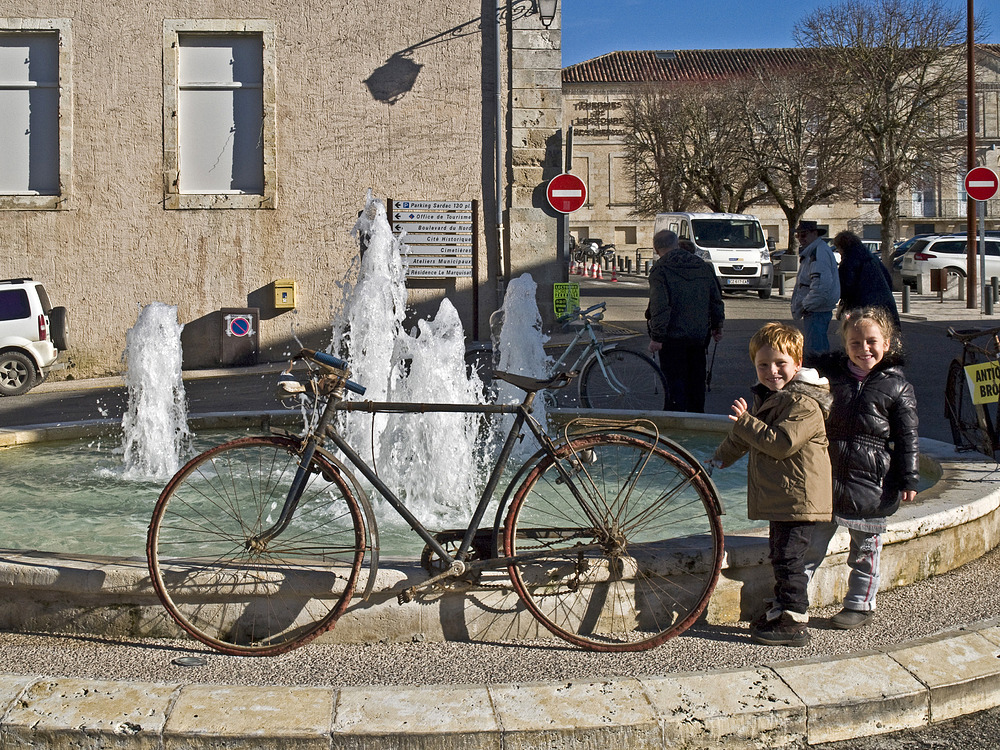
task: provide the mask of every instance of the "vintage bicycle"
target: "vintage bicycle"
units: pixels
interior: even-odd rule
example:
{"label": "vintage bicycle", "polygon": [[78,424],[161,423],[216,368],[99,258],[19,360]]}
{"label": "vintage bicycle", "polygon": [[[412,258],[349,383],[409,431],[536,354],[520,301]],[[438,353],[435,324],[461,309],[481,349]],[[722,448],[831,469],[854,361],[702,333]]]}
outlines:
{"label": "vintage bicycle", "polygon": [[[1000,371],[1000,328],[959,330],[949,327],[947,336],[963,344],[962,355],[951,362],[948,371],[945,395],[945,415],[949,421],[955,446],[960,450],[974,450],[992,457],[1000,446],[998,431],[1000,427],[1000,405],[995,398],[983,403],[975,403],[966,375],[966,366],[976,364],[991,364],[993,369]],[[1000,381],[991,375],[983,380],[991,385]],[[985,343],[976,343],[981,340]]]}
{"label": "vintage bicycle", "polygon": [[[658,365],[649,357],[639,352],[620,347],[617,342],[607,343],[598,338],[595,327],[601,321],[606,310],[606,302],[601,302],[583,310],[576,308],[557,319],[566,327],[576,327],[576,333],[552,366],[551,372],[578,371],[580,375],[577,381],[579,402],[583,407],[604,410],[637,410],[641,411],[662,410],[665,402],[666,381]],[[466,363],[488,387],[493,377],[495,352],[491,343],[477,343],[467,350]]]}
{"label": "vintage bicycle", "polygon": [[[400,515],[426,545],[424,559],[434,574],[397,592],[400,603],[451,587],[475,586],[477,576],[495,570],[543,627],[576,646],[597,651],[631,651],[651,648],[687,629],[704,609],[718,579],[723,557],[722,505],[714,484],[696,458],[643,421],[571,425],[557,439],[550,438],[530,413],[538,391],[567,386],[574,374],[560,373],[545,381],[496,372],[495,375],[525,391],[521,404],[495,405],[418,404],[346,400],[347,391],[362,395],[365,388],[350,380],[347,362],[323,352],[303,350],[297,357],[309,364],[316,415],[302,436],[279,434],[234,439],[194,457],[167,483],[155,506],[147,537],[148,566],[155,591],[172,618],[192,637],[226,654],[275,655],[304,644],[332,627],[351,602],[366,566],[365,599],[371,594],[378,565],[378,526],[367,492],[353,469]],[[515,415],[466,530],[430,532],[343,437],[333,416],[342,411],[401,414],[433,411]],[[503,473],[515,446],[529,431],[542,447],[511,475]],[[300,382],[285,375],[283,394],[304,390]],[[495,493],[500,496],[492,526],[485,518]]]}

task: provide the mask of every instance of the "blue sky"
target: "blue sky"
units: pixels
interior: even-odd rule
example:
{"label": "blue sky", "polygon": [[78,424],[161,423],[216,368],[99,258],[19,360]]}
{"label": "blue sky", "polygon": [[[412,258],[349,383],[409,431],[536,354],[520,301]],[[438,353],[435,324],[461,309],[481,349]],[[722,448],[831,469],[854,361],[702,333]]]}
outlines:
{"label": "blue sky", "polygon": [[[795,46],[793,31],[796,22],[817,8],[831,5],[833,0],[693,0],[559,0],[561,10],[563,65],[567,66],[617,50],[684,49],[733,49]],[[974,0],[975,13],[982,19],[986,10],[992,11],[976,41],[1000,44],[1000,7],[995,0]],[[965,13],[967,1],[943,0],[945,5]]]}

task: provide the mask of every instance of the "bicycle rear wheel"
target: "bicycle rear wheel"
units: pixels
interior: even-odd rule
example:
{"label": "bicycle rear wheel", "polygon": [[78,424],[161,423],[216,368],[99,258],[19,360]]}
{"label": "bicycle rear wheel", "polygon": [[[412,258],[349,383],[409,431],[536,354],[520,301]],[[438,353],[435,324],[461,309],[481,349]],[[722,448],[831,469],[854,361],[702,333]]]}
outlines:
{"label": "bicycle rear wheel", "polygon": [[996,427],[990,414],[990,404],[977,407],[973,402],[964,369],[961,363],[955,359],[950,365],[946,384],[945,415],[949,421],[955,446],[959,449],[971,449],[992,457],[996,434]]}
{"label": "bicycle rear wheel", "polygon": [[[546,455],[528,472],[514,497],[503,529],[506,556],[525,555],[508,566],[514,588],[529,610],[549,631],[573,644],[595,651],[637,651],[651,648],[686,630],[703,611],[717,582],[722,563],[723,541],[719,501],[714,486],[702,470],[671,450],[667,442],[614,433],[603,433],[577,438],[559,449],[558,458]],[[555,465],[556,460],[566,469],[578,494],[574,493]]]}
{"label": "bicycle rear wheel", "polygon": [[296,440],[270,436],[242,438],[214,447],[191,460],[169,481],[156,503],[147,538],[147,558],[154,589],[172,618],[192,637],[224,653],[236,655],[276,655],[302,645],[331,627],[347,606],[356,585],[365,550],[365,528],[361,511],[345,477],[319,454],[313,457],[304,491],[288,528],[265,544],[258,542],[259,535],[276,524],[300,460]]}
{"label": "bicycle rear wheel", "polygon": [[[591,356],[583,368],[580,380],[580,402],[586,408],[622,410],[662,410],[665,402],[666,384],[665,378],[655,362],[641,353],[626,349],[616,348]],[[607,377],[601,367],[599,359],[603,359]]]}

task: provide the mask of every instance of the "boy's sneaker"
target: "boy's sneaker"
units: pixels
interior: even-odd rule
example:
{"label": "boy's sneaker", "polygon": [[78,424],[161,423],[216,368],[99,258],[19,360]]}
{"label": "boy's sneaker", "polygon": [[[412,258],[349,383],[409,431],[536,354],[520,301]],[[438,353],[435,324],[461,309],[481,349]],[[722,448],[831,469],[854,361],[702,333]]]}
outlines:
{"label": "boy's sneaker", "polygon": [[845,608],[831,618],[830,623],[834,628],[847,630],[859,628],[869,623],[873,617],[874,611],[859,611]]}
{"label": "boy's sneaker", "polygon": [[789,613],[784,612],[777,618],[765,621],[756,627],[751,627],[751,639],[755,642],[767,645],[782,645],[798,647],[807,645],[810,641],[811,637],[808,631],[807,623],[801,623],[794,620]]}

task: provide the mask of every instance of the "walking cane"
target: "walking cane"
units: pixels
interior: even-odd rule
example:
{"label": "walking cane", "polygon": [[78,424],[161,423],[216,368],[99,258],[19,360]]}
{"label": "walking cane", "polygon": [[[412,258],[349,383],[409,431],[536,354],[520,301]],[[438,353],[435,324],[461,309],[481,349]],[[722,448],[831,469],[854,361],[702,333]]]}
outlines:
{"label": "walking cane", "polygon": [[710,392],[711,388],[712,372],[714,366],[714,362],[718,344],[718,339],[714,343],[711,359],[706,376],[706,392]]}

